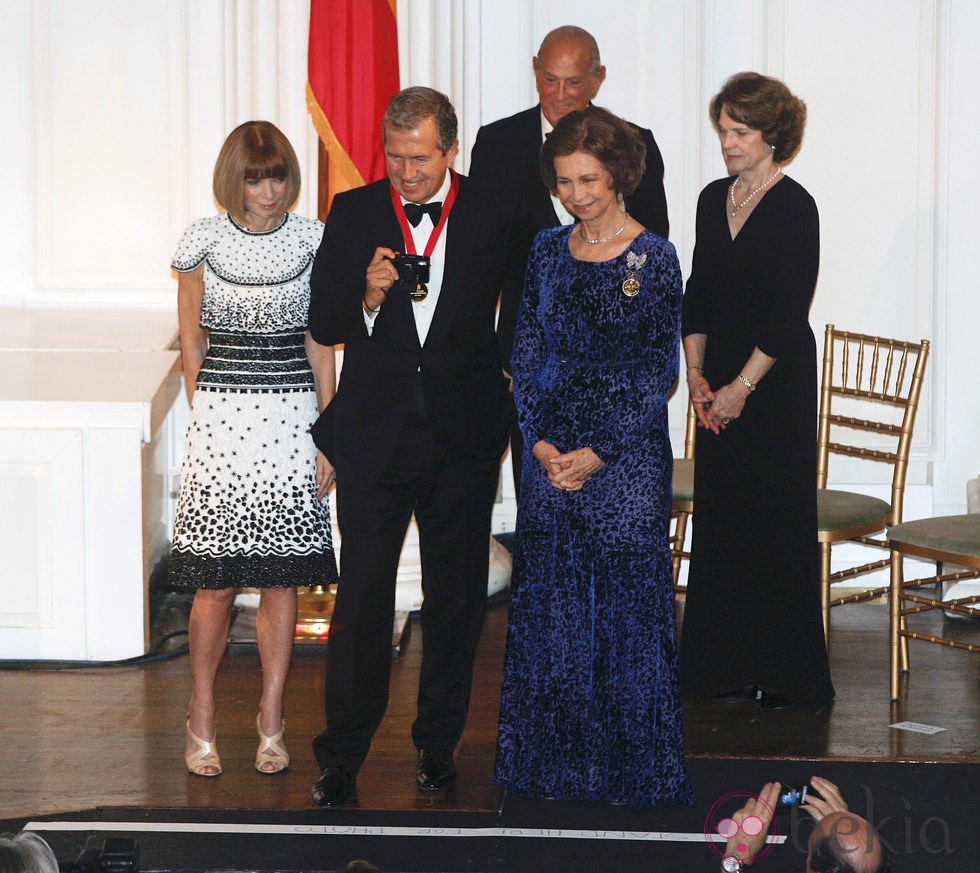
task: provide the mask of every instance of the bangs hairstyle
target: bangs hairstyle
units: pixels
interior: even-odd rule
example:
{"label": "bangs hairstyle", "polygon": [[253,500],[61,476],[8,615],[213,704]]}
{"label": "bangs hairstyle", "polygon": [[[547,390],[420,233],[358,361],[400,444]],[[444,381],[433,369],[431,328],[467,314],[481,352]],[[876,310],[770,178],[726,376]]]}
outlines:
{"label": "bangs hairstyle", "polygon": [[594,156],[612,176],[612,186],[616,193],[629,196],[636,190],[645,170],[646,147],[640,135],[625,121],[603,108],[591,105],[563,116],[544,142],[540,155],[541,178],[548,189],[554,192],[557,186],[555,159],[560,156],[567,156],[580,151]]}
{"label": "bangs hairstyle", "polygon": [[743,72],[731,76],[712,100],[710,106],[710,115],[714,128],[718,131],[720,115],[723,110],[735,121],[761,133],[766,145],[775,146],[774,159],[780,163],[787,161],[797,152],[801,144],[807,116],[806,104],[792,93],[784,83],[779,80],[753,72]]}
{"label": "bangs hairstyle", "polygon": [[245,222],[244,184],[246,180],[283,179],[287,182],[286,209],[292,208],[298,198],[301,181],[300,167],[295,152],[284,134],[274,125],[266,121],[249,121],[234,129],[224,142],[215,165],[213,177],[213,193],[218,204],[230,213],[240,225]]}

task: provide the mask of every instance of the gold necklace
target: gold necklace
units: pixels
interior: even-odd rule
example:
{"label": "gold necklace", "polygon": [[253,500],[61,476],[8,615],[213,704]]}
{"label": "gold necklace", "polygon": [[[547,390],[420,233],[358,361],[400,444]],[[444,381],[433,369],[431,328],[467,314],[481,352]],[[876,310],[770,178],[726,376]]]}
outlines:
{"label": "gold necklace", "polygon": [[592,239],[586,237],[584,230],[584,224],[579,224],[580,236],[583,241],[591,245],[595,245],[607,242],[619,236],[625,229],[630,220],[630,215],[625,212],[625,222],[611,235],[604,237]]}
{"label": "gold necklace", "polygon": [[769,186],[781,173],[781,167],[777,166],[776,171],[772,176],[761,185],[754,190],[742,201],[736,205],[734,194],[735,188],[739,180],[737,176],[730,187],[730,199],[732,206],[731,213],[731,217],[734,218],[739,210],[744,207],[758,194]]}

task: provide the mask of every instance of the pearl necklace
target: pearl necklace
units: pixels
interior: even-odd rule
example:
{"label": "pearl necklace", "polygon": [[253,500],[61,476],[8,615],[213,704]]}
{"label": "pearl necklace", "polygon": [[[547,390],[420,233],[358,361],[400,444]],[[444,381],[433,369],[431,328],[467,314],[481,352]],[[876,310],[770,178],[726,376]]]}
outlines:
{"label": "pearl necklace", "polygon": [[607,242],[619,236],[624,231],[630,220],[630,215],[625,212],[625,221],[615,232],[608,236],[594,239],[587,238],[584,231],[584,224],[579,224],[580,236],[583,241],[591,245],[595,245]]}
{"label": "pearl necklace", "polygon": [[730,199],[732,206],[731,213],[731,217],[734,218],[739,210],[744,207],[754,198],[771,184],[781,173],[781,167],[777,166],[776,171],[772,176],[761,185],[751,192],[744,200],[737,204],[735,203],[734,191],[739,179],[737,175],[730,187]]}

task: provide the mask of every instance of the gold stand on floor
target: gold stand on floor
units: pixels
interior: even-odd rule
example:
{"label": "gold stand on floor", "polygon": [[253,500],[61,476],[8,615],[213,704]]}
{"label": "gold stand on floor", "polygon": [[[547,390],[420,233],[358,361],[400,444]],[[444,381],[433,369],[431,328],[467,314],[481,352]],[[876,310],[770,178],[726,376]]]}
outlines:
{"label": "gold stand on floor", "polygon": [[[336,584],[326,587],[302,588],[298,590],[298,609],[294,640],[297,646],[324,646],[328,640],[336,595]],[[256,624],[259,593],[256,589],[244,589],[239,593],[241,600],[235,600],[239,607],[229,634],[229,643],[249,646],[257,644]],[[398,658],[402,647],[409,640],[411,624],[409,611],[396,611],[393,616],[392,635],[392,656]]]}
{"label": "gold stand on floor", "polygon": [[336,585],[329,586],[314,586],[298,593],[298,609],[295,638],[297,643],[323,643],[327,640],[336,594]]}
{"label": "gold stand on floor", "polygon": [[[336,595],[336,584],[325,587],[319,585],[298,593],[298,610],[295,639],[297,644],[325,644],[328,637]],[[392,656],[396,658],[400,655],[401,648],[408,641],[410,626],[410,613],[406,611],[396,611],[393,616],[392,639]]]}

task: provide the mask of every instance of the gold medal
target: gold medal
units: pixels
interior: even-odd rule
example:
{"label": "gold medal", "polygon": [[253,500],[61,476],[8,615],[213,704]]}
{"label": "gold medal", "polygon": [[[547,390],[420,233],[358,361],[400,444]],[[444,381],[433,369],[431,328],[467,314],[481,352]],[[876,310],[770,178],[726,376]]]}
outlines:
{"label": "gold medal", "polygon": [[630,298],[636,297],[641,288],[640,283],[636,276],[635,272],[631,270],[627,270],[626,278],[622,284],[622,290],[625,295]]}
{"label": "gold medal", "polygon": [[428,294],[428,290],[425,284],[420,282],[417,285],[415,289],[410,292],[410,297],[413,302],[421,302],[425,300]]}

